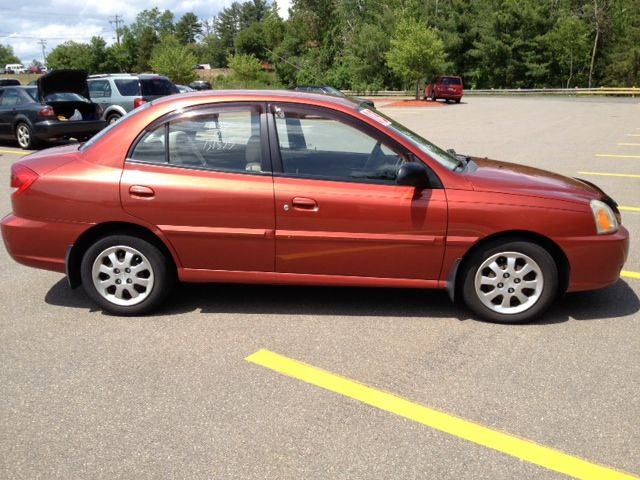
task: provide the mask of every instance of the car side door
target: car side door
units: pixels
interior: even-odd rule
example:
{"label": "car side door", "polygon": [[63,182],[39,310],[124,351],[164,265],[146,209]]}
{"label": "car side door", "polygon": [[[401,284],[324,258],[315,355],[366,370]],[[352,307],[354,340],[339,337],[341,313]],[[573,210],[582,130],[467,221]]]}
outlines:
{"label": "car side door", "polygon": [[202,107],[177,114],[156,124],[151,124],[135,143],[125,163],[120,185],[123,208],[129,213],[158,229],[173,246],[183,267],[194,275],[208,271],[259,272],[274,272],[274,194],[267,140],[263,135],[266,130],[266,120],[263,105],[256,103]]}
{"label": "car side door", "polygon": [[419,188],[397,185],[395,180],[399,167],[406,162],[420,161],[381,132],[348,115],[321,108],[279,104],[272,106],[273,115],[269,117],[272,129],[271,144],[273,148],[276,225],[276,271],[282,273],[400,279],[438,280],[443,259],[447,221],[447,205],[445,191],[440,188]]}

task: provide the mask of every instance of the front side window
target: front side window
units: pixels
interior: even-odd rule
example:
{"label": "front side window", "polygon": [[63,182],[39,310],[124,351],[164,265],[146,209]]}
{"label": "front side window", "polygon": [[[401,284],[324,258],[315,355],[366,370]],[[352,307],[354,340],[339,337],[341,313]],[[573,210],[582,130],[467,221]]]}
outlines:
{"label": "front side window", "polygon": [[357,181],[394,184],[399,168],[405,160],[404,156],[395,151],[382,140],[328,114],[306,112],[276,108],[275,119],[283,171],[285,175],[344,181]]}
{"label": "front side window", "polygon": [[261,173],[269,170],[263,166],[263,160],[260,125],[260,113],[258,109],[247,107],[236,107],[203,113],[194,112],[164,124],[152,131],[145,133],[135,146],[130,156],[130,160],[158,163],[167,161],[171,165],[192,168],[201,168],[219,171]]}

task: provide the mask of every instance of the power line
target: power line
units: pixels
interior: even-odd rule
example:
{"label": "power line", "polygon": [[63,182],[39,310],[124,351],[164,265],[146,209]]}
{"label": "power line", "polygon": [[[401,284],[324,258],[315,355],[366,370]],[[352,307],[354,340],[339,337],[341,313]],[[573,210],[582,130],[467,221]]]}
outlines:
{"label": "power line", "polygon": [[120,23],[124,23],[124,21],[121,16],[120,17],[117,13],[115,16],[110,18],[108,22],[112,25],[115,24],[115,29],[117,41],[117,44],[120,45],[120,26],[119,28]]}
{"label": "power line", "polygon": [[45,39],[40,39],[38,43],[41,45],[42,49],[43,66],[44,65],[46,65],[45,52],[46,43],[47,43]]}

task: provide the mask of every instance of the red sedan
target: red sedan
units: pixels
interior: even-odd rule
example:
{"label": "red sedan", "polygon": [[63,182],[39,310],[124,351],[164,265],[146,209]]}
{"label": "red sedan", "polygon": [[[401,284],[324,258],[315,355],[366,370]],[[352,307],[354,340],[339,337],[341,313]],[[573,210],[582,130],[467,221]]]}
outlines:
{"label": "red sedan", "polygon": [[10,255],[22,264],[66,273],[71,287],[83,286],[89,296],[105,310],[122,315],[144,314],[159,306],[176,281],[431,288],[446,289],[452,298],[459,297],[481,318],[499,322],[523,322],[539,316],[562,292],[598,289],[616,282],[628,254],[629,238],[614,201],[593,184],[528,167],[458,155],[444,151],[380,113],[346,99],[284,91],[216,91],[165,97],[135,110],[85,143],[40,151],[13,165],[11,177],[13,212],[2,220],[2,235]]}

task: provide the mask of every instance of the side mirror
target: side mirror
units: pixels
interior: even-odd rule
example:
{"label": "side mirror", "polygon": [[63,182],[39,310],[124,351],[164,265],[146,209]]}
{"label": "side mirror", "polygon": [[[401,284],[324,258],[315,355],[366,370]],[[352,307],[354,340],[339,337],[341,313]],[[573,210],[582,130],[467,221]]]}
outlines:
{"label": "side mirror", "polygon": [[396,184],[404,186],[411,186],[419,188],[428,188],[430,184],[428,173],[425,167],[418,163],[412,162],[410,163],[405,163],[399,168],[396,179]]}

